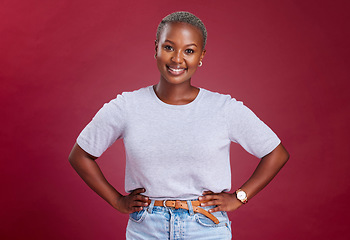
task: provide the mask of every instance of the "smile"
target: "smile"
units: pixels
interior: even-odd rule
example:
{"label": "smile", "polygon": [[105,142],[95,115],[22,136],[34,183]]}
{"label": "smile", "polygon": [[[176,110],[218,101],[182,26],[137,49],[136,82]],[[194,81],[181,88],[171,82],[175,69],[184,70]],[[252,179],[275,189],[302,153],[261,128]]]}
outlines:
{"label": "smile", "polygon": [[184,68],[176,68],[170,67],[166,65],[166,66],[168,70],[168,72],[169,72],[174,75],[181,75],[183,73],[188,69]]}

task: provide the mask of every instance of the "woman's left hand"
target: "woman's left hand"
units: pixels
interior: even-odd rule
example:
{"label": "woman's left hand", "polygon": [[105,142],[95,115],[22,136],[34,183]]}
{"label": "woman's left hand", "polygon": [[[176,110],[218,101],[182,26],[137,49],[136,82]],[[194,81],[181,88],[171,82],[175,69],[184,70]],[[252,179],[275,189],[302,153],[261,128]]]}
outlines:
{"label": "woman's left hand", "polygon": [[233,211],[239,208],[239,207],[244,204],[238,200],[235,196],[234,194],[225,192],[217,193],[215,193],[211,191],[207,191],[203,192],[203,196],[199,197],[199,200],[206,202],[201,204],[202,207],[209,206],[217,205],[218,206],[209,210],[210,213],[220,211]]}
{"label": "woman's left hand", "polygon": [[[289,159],[289,155],[282,144],[279,144],[274,150],[262,158],[252,175],[240,188],[244,190],[247,194],[250,199],[266,186],[275,176]],[[217,205],[217,207],[209,210],[209,212],[224,211],[234,211],[244,204],[238,200],[234,194],[226,193],[228,192],[215,193],[211,191],[205,191],[202,196],[198,200],[206,202],[201,204],[201,206],[213,206]]]}

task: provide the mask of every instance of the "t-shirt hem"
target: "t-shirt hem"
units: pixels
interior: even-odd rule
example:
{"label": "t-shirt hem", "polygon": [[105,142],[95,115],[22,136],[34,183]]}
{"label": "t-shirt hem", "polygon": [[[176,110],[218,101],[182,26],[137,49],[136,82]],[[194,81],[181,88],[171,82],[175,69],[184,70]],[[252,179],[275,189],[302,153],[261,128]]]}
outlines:
{"label": "t-shirt hem", "polygon": [[281,142],[281,141],[278,137],[275,142],[271,144],[267,149],[266,147],[266,151],[265,151],[261,154],[262,155],[257,157],[262,158],[264,157],[273,151]]}
{"label": "t-shirt hem", "polygon": [[76,141],[77,144],[86,152],[91,155],[95,157],[100,157],[102,154],[97,151],[92,150],[90,146],[88,144],[82,137],[78,137]]}

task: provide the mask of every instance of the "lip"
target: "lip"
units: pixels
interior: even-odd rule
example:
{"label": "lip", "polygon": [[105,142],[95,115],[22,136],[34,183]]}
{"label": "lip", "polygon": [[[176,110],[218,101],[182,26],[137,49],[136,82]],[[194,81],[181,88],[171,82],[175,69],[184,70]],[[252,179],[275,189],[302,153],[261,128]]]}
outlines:
{"label": "lip", "polygon": [[182,74],[186,72],[185,71],[187,70],[187,68],[183,68],[178,66],[170,66],[166,65],[166,67],[169,73],[171,73],[173,75],[177,76]]}

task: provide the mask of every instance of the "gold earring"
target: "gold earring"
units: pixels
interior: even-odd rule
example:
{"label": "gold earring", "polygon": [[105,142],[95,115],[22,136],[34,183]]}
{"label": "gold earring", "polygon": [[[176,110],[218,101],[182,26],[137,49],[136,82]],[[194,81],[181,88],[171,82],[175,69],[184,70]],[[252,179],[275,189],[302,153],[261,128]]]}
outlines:
{"label": "gold earring", "polygon": [[199,66],[200,68],[203,64],[202,61],[199,61],[198,67]]}

